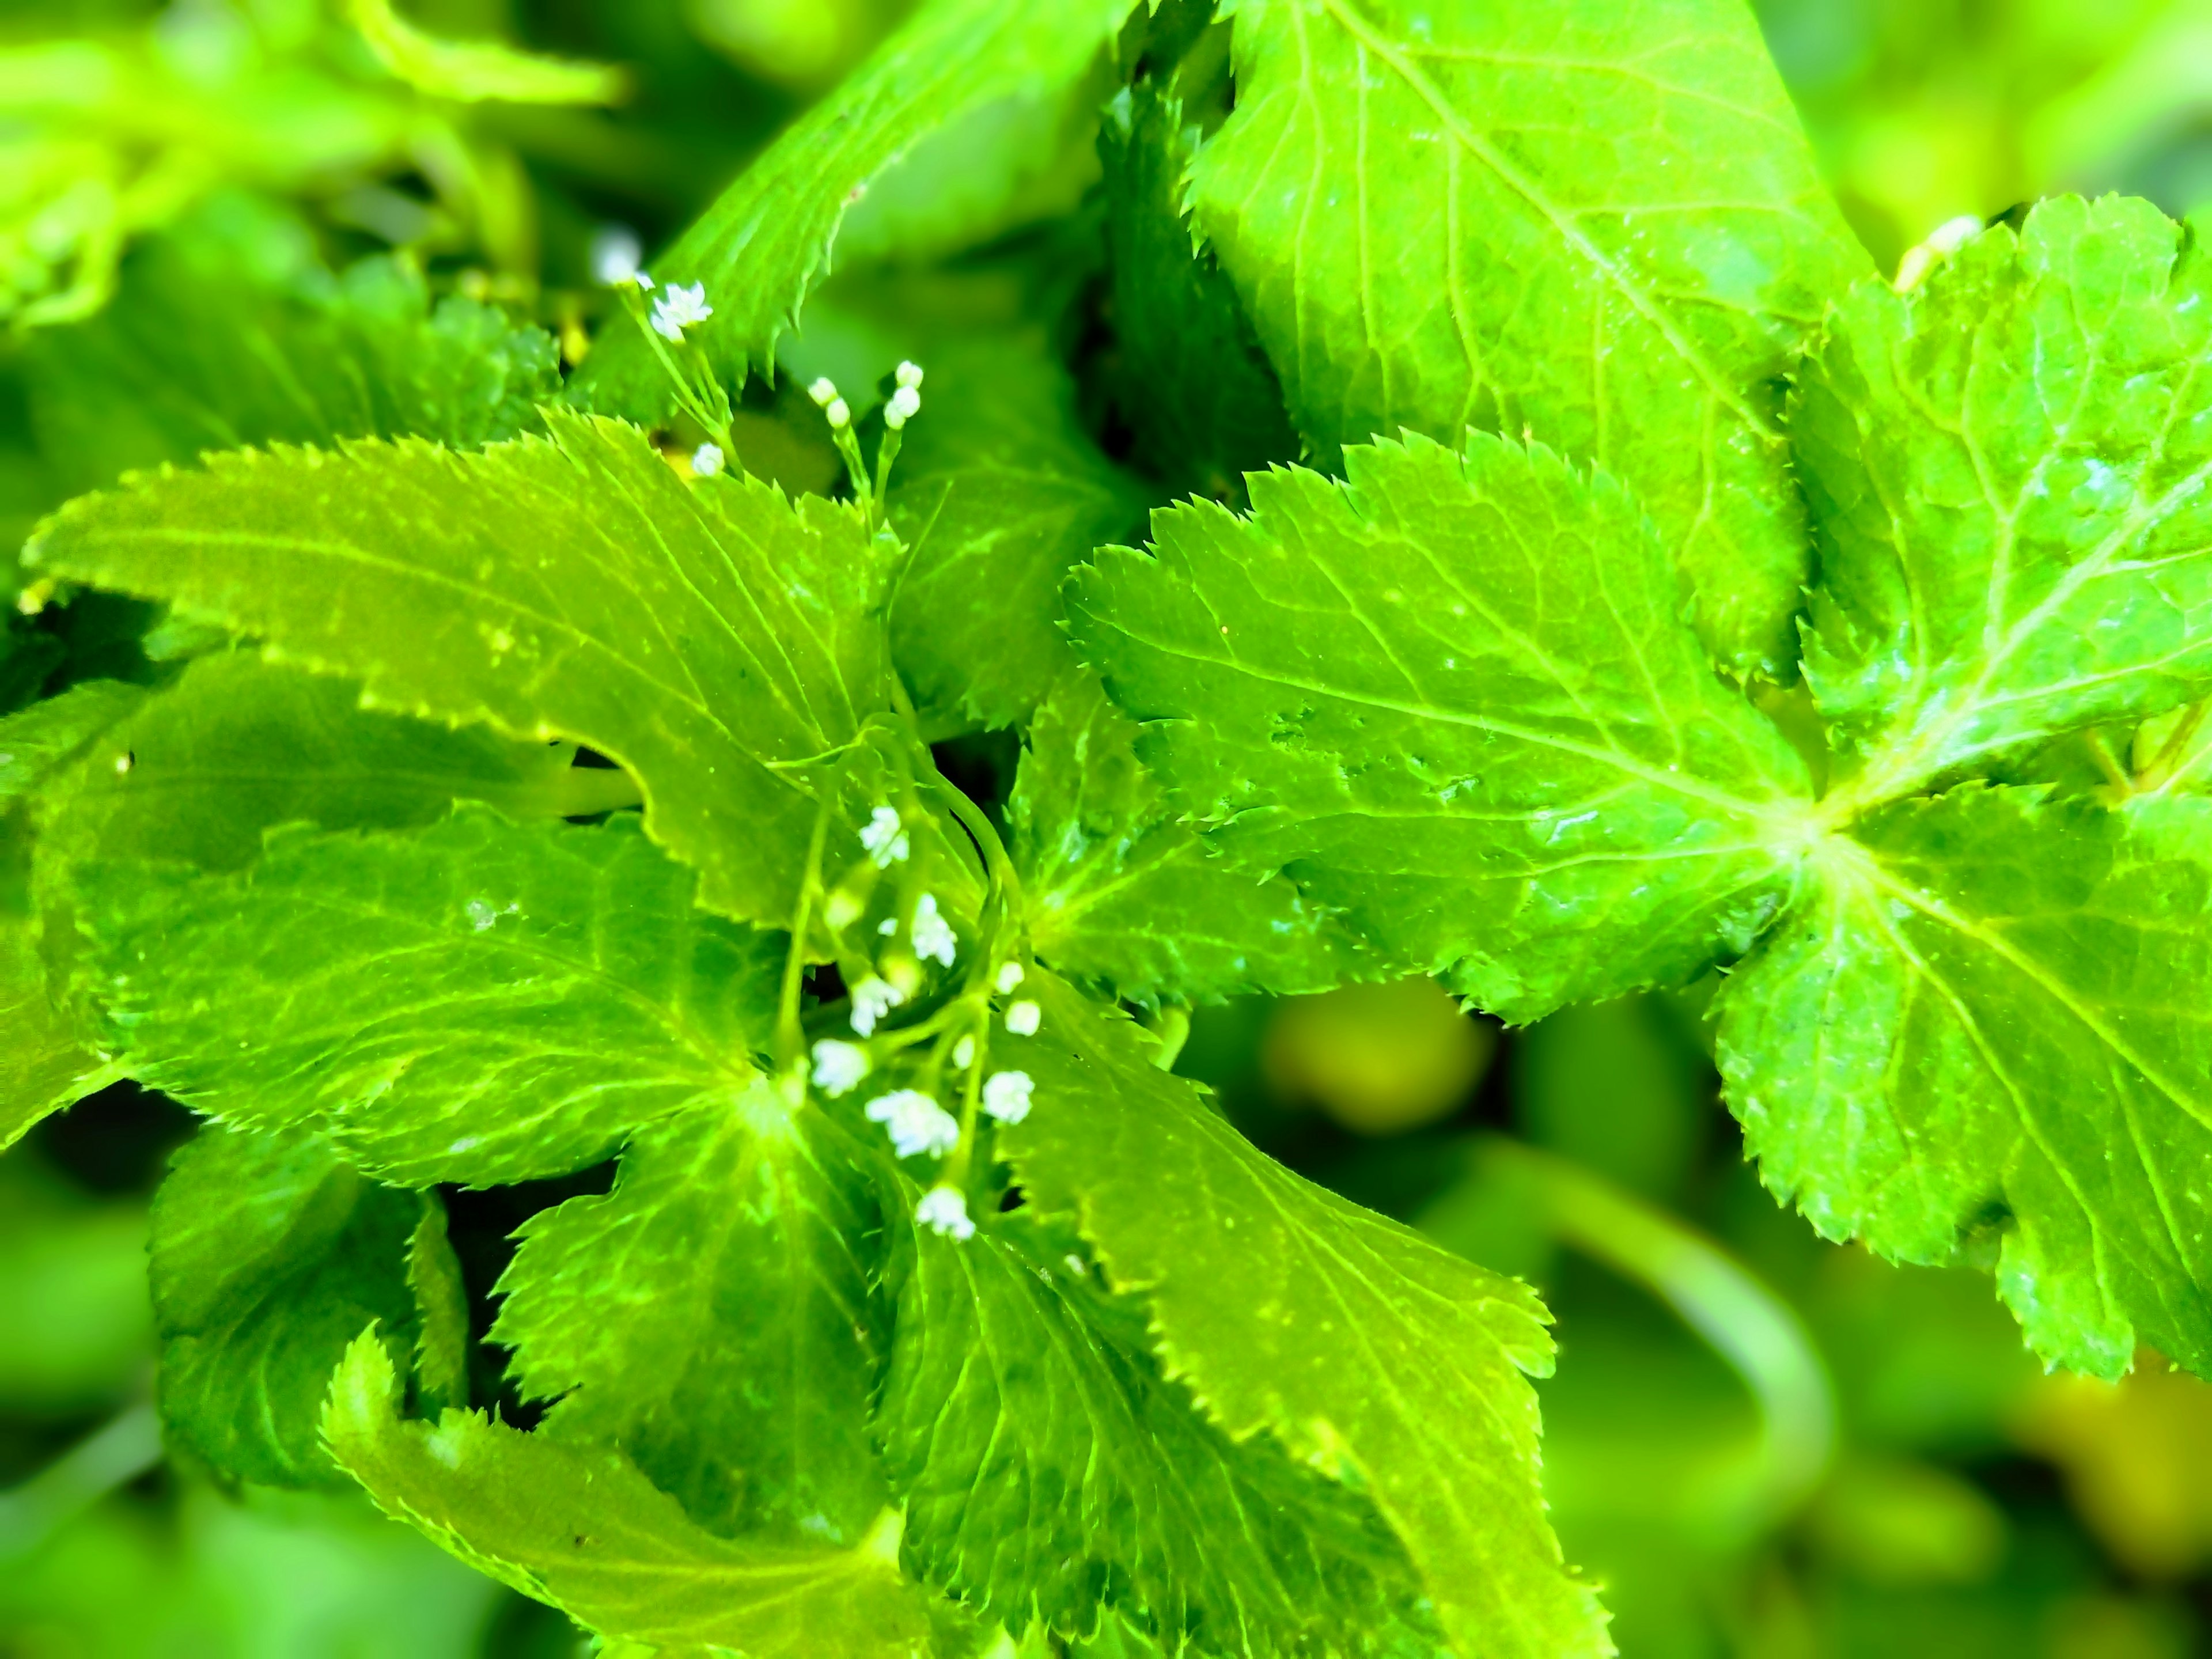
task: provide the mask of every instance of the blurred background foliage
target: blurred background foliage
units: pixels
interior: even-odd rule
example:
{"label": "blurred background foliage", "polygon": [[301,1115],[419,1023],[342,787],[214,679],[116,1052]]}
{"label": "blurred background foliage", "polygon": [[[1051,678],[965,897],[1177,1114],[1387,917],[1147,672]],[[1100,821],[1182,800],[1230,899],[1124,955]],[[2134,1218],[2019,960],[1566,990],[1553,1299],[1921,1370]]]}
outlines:
{"label": "blurred background foliage", "polygon": [[[1519,1033],[1461,1015],[1432,986],[1417,983],[1197,1011],[1182,1059],[1260,1145],[1306,1174],[1539,1285],[1558,1316],[1560,1367],[1544,1388],[1548,1489],[1569,1553],[1604,1582],[1629,1659],[2166,1658],[2212,1651],[2212,1390],[2151,1356],[2118,1388],[2041,1374],[1978,1270],[1898,1270],[1817,1237],[1761,1191],[1718,1099],[1698,989],[1570,1012]],[[193,357],[187,318],[164,319],[175,271],[215,270],[264,345],[369,350],[484,325],[489,304],[532,313],[576,356],[592,313],[592,239],[618,223],[650,246],[683,224],[797,109],[859,60],[906,9],[902,0],[5,0],[0,33],[0,539],[10,551],[39,512],[128,465],[216,441],[243,400],[320,393],[261,385],[234,359]],[[352,1504],[217,1491],[162,1455],[153,1419],[143,1245],[148,1195],[191,1123],[167,1103],[121,1086],[46,1124],[0,1162],[0,1659],[491,1659],[578,1653],[572,1629]],[[2179,216],[2212,200],[2212,0],[1762,0],[1767,35],[1853,222],[1885,269],[1939,225],[2063,189],[2139,192]],[[0,660],[0,710],[94,673],[147,678],[172,641],[128,606],[80,604],[52,611]],[[453,1226],[473,1285],[489,1285],[520,1217],[560,1194],[463,1194]],[[1068,295],[1036,281],[1008,301],[1007,326],[1065,317]],[[0,902],[20,902],[20,871],[0,870]]]}

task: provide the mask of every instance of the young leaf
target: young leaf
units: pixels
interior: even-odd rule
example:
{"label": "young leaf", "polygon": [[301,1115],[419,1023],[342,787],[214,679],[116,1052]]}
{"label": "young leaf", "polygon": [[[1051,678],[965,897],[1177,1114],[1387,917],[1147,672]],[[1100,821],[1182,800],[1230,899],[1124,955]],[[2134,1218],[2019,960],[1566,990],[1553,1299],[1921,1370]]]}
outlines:
{"label": "young leaf", "polygon": [[856,1158],[830,1121],[761,1079],[743,1091],[646,1129],[623,1153],[615,1188],[605,1196],[577,1197],[530,1219],[499,1289],[506,1299],[492,1337],[515,1351],[515,1371],[527,1396],[556,1400],[541,1431],[563,1439],[615,1443],[697,1521],[722,1534],[766,1528],[781,1535],[856,1546],[886,1502],[883,1477],[865,1425],[888,1319],[877,1303],[864,1242],[878,1223]]}
{"label": "young leaf", "polygon": [[938,730],[1012,726],[1034,711],[1072,660],[1061,628],[1060,584],[1072,563],[1139,526],[1149,501],[1135,481],[1107,459],[1076,417],[1073,384],[1039,340],[1000,336],[938,344],[928,355],[925,411],[908,427],[890,498],[890,521],[911,550],[892,608],[892,652],[928,725]]}
{"label": "young leaf", "polygon": [[410,1237],[422,1210],[417,1195],[378,1185],[344,1163],[320,1135],[237,1133],[210,1125],[179,1152],[153,1206],[150,1271],[161,1352],[158,1398],[167,1433],[225,1474],[240,1480],[288,1486],[343,1484],[318,1443],[319,1416],[335,1368],[364,1325],[381,1321],[398,1353],[410,1349],[416,1316],[405,1273]]}
{"label": "young leaf", "polygon": [[2039,205],[2019,234],[2001,227],[1972,240],[1908,295],[1871,282],[1850,292],[1808,368],[1791,433],[1820,532],[1822,582],[1815,595],[1805,665],[1820,708],[1865,760],[1858,790],[1876,802],[1957,768],[1989,763],[2066,729],[2159,712],[2212,686],[2212,422],[2202,363],[2212,343],[2212,264],[2148,203],[2064,198]]}
{"label": "young leaf", "polygon": [[432,303],[421,273],[392,258],[365,260],[334,279],[302,256],[293,270],[259,270],[249,239],[305,241],[305,229],[283,224],[281,235],[234,201],[219,200],[179,229],[133,250],[116,301],[86,322],[31,335],[22,367],[40,450],[67,495],[110,485],[127,470],[192,463],[203,453],[284,442],[331,444],[345,438],[415,434],[465,448],[513,436],[537,424],[536,409],[558,390],[553,338],[542,329],[516,326],[502,312],[458,295]]}
{"label": "young leaf", "polygon": [[76,907],[91,988],[120,1059],[134,1076],[224,1121],[256,1127],[322,1125],[361,1167],[404,1184],[506,1182],[573,1171],[606,1157],[635,1129],[696,1103],[735,1100],[754,1074],[750,1051],[765,1041],[783,954],[781,940],[694,911],[692,872],[667,859],[625,817],[598,828],[510,824],[483,808],[462,808],[447,823],[415,836],[276,832],[259,864],[233,876],[137,864],[89,864],[80,871]]}
{"label": "young leaf", "polygon": [[[1090,73],[1131,10],[1134,0],[925,0],[864,65],[781,135],[653,267],[659,282],[703,283],[714,313],[690,334],[724,378],[740,381],[771,363],[779,334],[796,320],[810,292],[830,271],[834,250],[873,255],[946,253],[978,243],[1013,223],[1031,206],[1030,188],[1060,168],[1070,114],[1078,112]],[[637,331],[623,324],[595,349],[576,383],[590,406],[642,419],[656,417],[668,400],[666,382]],[[852,216],[878,221],[847,228]]]}
{"label": "young leaf", "polygon": [[31,920],[0,911],[0,1153],[6,1151],[43,1119],[126,1074],[89,1050],[76,1023],[54,1006],[50,996],[47,966],[40,951],[38,929]]}
{"label": "young leaf", "polygon": [[811,496],[794,506],[770,487],[731,475],[685,483],[635,428],[556,413],[550,441],[530,438],[465,456],[412,441],[211,458],[207,472],[171,473],[73,502],[44,526],[27,556],[49,573],[171,600],[179,611],[265,640],[271,656],[362,680],[367,702],[458,723],[483,720],[514,738],[570,738],[622,761],[644,789],[653,836],[701,871],[701,902],[741,920],[786,922],[817,811],[799,769],[852,741],[868,714],[889,703],[879,620],[880,572],[859,513]]}
{"label": "young leaf", "polygon": [[1165,1371],[1185,1383],[1232,1441],[1271,1435],[1297,1461],[1364,1494],[1401,1542],[1453,1651],[1547,1659],[1609,1651],[1594,1594],[1568,1574],[1545,1517],[1538,1480],[1536,1406],[1523,1375],[1547,1372],[1552,1353],[1541,1309],[1528,1289],[1453,1257],[1410,1231],[1311,1186],[1257,1152],[1187,1084],[1158,1069],[1127,1028],[1042,970],[1022,987],[1042,1010],[1037,1034],[1003,1039],[1004,1060],[1032,1076],[1036,1105],[1024,1121],[999,1128],[997,1146],[1033,1204],[1078,1224],[1111,1285],[1139,1291],[1149,1305],[1152,1343]]}
{"label": "young leaf", "polygon": [[1250,518],[1200,501],[1154,514],[1155,557],[1109,549],[1070,583],[1074,634],[1124,707],[1155,726],[1149,750],[1177,803],[1216,828],[1207,839],[1243,870],[1287,870],[1311,899],[1346,912],[1354,931],[1414,970],[1440,972],[1484,1007],[1520,1024],[1561,1006],[1678,979],[1747,944],[1780,902],[1807,812],[1805,769],[1778,731],[1717,678],[1681,611],[1674,573],[1650,526],[1608,477],[1581,475],[1551,453],[1476,434],[1465,457],[1422,439],[1346,450],[1345,483],[1297,468],[1253,476]]}
{"label": "young leaf", "polygon": [[1436,6],[1401,0],[1241,0],[1235,10],[1236,111],[1197,156],[1191,188],[1198,222],[1243,296],[1305,433],[1326,451],[1407,428],[1456,444],[1465,424],[1539,439],[1620,477],[1656,520],[1692,590],[1701,632],[1724,661],[1778,674],[1796,658],[1790,623],[1808,570],[1802,515],[1785,467],[1779,384],[1825,305],[1868,264],[1836,210],[1741,0]]}
{"label": "young leaf", "polygon": [[1018,1211],[957,1243],[927,1228],[912,1229],[894,1348],[876,1419],[891,1477],[908,1513],[904,1556],[911,1570],[1018,1632],[1038,1622],[1063,1638],[1088,1634],[1112,1611],[1140,1625],[1164,1653],[1443,1654],[1404,1552],[1365,1499],[1291,1458],[1267,1435],[1233,1440],[1147,1352],[1142,1304],[1107,1308],[1085,1262]]}
{"label": "young leaf", "polygon": [[2045,1361],[2109,1377],[2128,1370],[2138,1342],[2150,1342],[2194,1370],[2212,1365],[2212,1255],[2197,1218],[2212,1169],[2212,1018],[2201,992],[2212,971],[2212,802],[2174,796],[2107,811],[2087,801],[2044,802],[2037,791],[1975,787],[1889,808],[1816,853],[1808,892],[1726,984],[1719,1046],[1730,1098],[1768,1183],[1832,1237],[1858,1236],[1880,1252],[1916,1262],[1950,1260],[1973,1230],[2002,1227],[2000,1289]]}
{"label": "young leaf", "polygon": [[523,1593],[555,1606],[608,1644],[643,1643],[660,1659],[713,1659],[736,1652],[755,1659],[954,1659],[981,1646],[954,1611],[899,1573],[895,1511],[858,1548],[810,1547],[707,1534],[617,1452],[573,1448],[465,1413],[447,1412],[437,1425],[404,1422],[397,1415],[397,1378],[389,1356],[372,1333],[355,1342],[332,1382],[322,1427],[331,1453],[386,1513],[412,1524],[462,1559]]}
{"label": "young leaf", "polygon": [[444,818],[458,799],[485,802],[514,818],[573,815],[635,802],[633,789],[621,772],[574,769],[567,747],[506,740],[483,726],[456,728],[361,708],[357,685],[266,661],[247,650],[197,660],[174,684],[135,704],[131,717],[103,732],[77,770],[50,788],[43,803],[40,859],[180,861],[209,870],[239,870],[260,856],[264,830],[278,824],[312,823],[327,830],[417,828]]}
{"label": "young leaf", "polygon": [[1117,95],[1102,122],[1100,146],[1105,176],[1117,410],[1134,434],[1135,458],[1178,494],[1194,493],[1227,501],[1242,497],[1243,473],[1298,459],[1301,442],[1284,408],[1282,388],[1229,281],[1208,252],[1198,251],[1182,210],[1183,184],[1197,147],[1195,130],[1184,127],[1181,104],[1146,82]]}
{"label": "young leaf", "polygon": [[421,1194],[421,1213],[408,1247],[407,1280],[413,1301],[417,1333],[414,1366],[425,1409],[465,1408],[469,1399],[470,1326],[466,1289],[459,1260],[450,1241],[445,1203],[434,1193]]}
{"label": "young leaf", "polygon": [[90,680],[69,688],[61,693],[0,718],[0,807],[21,799],[92,742],[136,709],[147,695],[143,688],[117,680]]}
{"label": "young leaf", "polygon": [[1071,977],[1110,986],[1117,995],[1139,1002],[1212,1000],[1254,990],[1290,994],[1323,990],[1362,975],[1363,957],[1351,935],[1283,877],[1258,879],[1212,854],[1199,834],[1179,822],[1137,756],[1138,725],[1110,703],[1095,674],[1071,666],[1036,716],[1007,810],[1030,944],[1039,957]]}

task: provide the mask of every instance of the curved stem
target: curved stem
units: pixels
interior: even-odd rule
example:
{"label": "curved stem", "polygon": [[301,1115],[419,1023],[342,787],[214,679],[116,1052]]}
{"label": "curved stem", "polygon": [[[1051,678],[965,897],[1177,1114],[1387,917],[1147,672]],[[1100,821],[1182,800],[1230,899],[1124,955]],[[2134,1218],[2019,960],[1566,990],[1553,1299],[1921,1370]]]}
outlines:
{"label": "curved stem", "polygon": [[1497,1139],[1485,1144],[1480,1156],[1494,1167],[1504,1166],[1540,1195],[1556,1237],[1658,1296],[1737,1372],[1759,1407],[1762,1471],[1753,1497],[1754,1510],[1765,1521],[1781,1517],[1808,1496],[1823,1478],[1837,1449],[1837,1407],[1827,1372],[1801,1319],[1777,1294],[1720,1248],[1677,1219],[1578,1165],[1516,1141]]}
{"label": "curved stem", "polygon": [[156,1466],[162,1458],[160,1424],[153,1405],[140,1402],[127,1408],[28,1480],[0,1495],[0,1561],[28,1556],[58,1529],[110,1493]]}

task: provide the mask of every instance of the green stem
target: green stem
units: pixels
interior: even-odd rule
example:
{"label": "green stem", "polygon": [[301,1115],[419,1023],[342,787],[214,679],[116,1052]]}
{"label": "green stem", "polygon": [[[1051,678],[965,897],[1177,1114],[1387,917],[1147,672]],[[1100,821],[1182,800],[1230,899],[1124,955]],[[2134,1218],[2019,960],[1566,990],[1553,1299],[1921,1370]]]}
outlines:
{"label": "green stem", "polygon": [[1487,1165],[1517,1176],[1540,1197],[1556,1237],[1651,1291],[1736,1370],[1758,1404],[1762,1425],[1760,1467],[1748,1503],[1761,1522],[1778,1519],[1796,1508],[1820,1484],[1834,1455],[1838,1433],[1834,1391],[1803,1322],[1780,1297],[1711,1242],[1583,1167],[1513,1140],[1486,1140],[1480,1155]]}
{"label": "green stem", "polygon": [[814,905],[821,893],[821,862],[825,846],[832,797],[825,794],[817,808],[799,896],[795,903],[790,944],[780,994],[775,1057],[779,1073],[788,1073],[805,1060],[807,1048],[799,1008],[806,957],[806,944]]}
{"label": "green stem", "polygon": [[153,1406],[141,1403],[127,1408],[27,1480],[0,1494],[0,1561],[28,1556],[63,1526],[107,1495],[160,1463],[162,1455],[159,1421]]}

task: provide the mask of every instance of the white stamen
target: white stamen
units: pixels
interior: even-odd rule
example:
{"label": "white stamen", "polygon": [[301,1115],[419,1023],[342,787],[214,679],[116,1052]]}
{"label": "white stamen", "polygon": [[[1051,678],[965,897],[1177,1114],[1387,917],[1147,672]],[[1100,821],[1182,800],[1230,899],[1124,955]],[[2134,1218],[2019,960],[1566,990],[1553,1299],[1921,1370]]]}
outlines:
{"label": "white stamen", "polygon": [[851,1028],[860,1036],[869,1036],[883,1017],[905,1002],[905,994],[894,986],[874,975],[868,975],[851,988],[852,1010],[850,1018]]}
{"label": "white stamen", "polygon": [[957,951],[957,935],[942,916],[933,895],[924,893],[917,902],[909,933],[916,957],[922,960],[935,960],[948,969],[954,965]]}
{"label": "white stamen", "polygon": [[674,283],[655,301],[649,322],[656,332],[672,343],[682,343],[686,328],[701,323],[714,315],[713,309],[705,301],[703,282],[686,286]]}
{"label": "white stamen", "polygon": [[1025,976],[1024,969],[1018,962],[1010,960],[1002,965],[995,979],[995,988],[1001,994],[1010,994],[1022,983]]}
{"label": "white stamen", "polygon": [[959,1122],[924,1092],[905,1088],[876,1097],[864,1109],[868,1119],[884,1126],[893,1143],[895,1155],[902,1159],[920,1154],[939,1157],[956,1147],[959,1139]]}
{"label": "white stamen", "polygon": [[924,381],[924,370],[917,364],[908,360],[901,362],[894,373],[896,386],[902,390],[918,390]]}
{"label": "white stamen", "polygon": [[894,392],[886,405],[885,425],[893,431],[902,429],[909,419],[919,411],[921,405],[919,393],[912,388],[902,386]]}
{"label": "white stamen", "polygon": [[1006,1011],[1005,1022],[1007,1030],[1014,1035],[1024,1036],[1033,1036],[1041,1025],[1041,1006],[1035,1001],[1024,1000],[1012,1003]]}
{"label": "white stamen", "polygon": [[712,443],[702,444],[694,453],[690,463],[693,472],[698,477],[711,477],[720,473],[723,469],[725,462],[724,452],[717,446]]}
{"label": "white stamen", "polygon": [[982,1094],[982,1109],[994,1120],[1009,1124],[1020,1123],[1031,1110],[1034,1084],[1029,1074],[1018,1070],[994,1073],[985,1081]]}
{"label": "white stamen", "polygon": [[819,377],[807,389],[809,396],[818,407],[825,408],[839,396],[835,383],[827,377]]}
{"label": "white stamen", "polygon": [[825,411],[829,423],[834,430],[842,430],[850,425],[852,417],[848,404],[841,396],[830,401]]}
{"label": "white stamen", "polygon": [[961,1242],[971,1238],[976,1229],[969,1215],[963,1194],[957,1188],[940,1185],[926,1193],[916,1206],[916,1221],[939,1233]]}
{"label": "white stamen", "polygon": [[835,1039],[824,1039],[813,1045],[812,1083],[834,1098],[848,1093],[868,1075],[872,1065],[866,1050],[860,1046]]}

